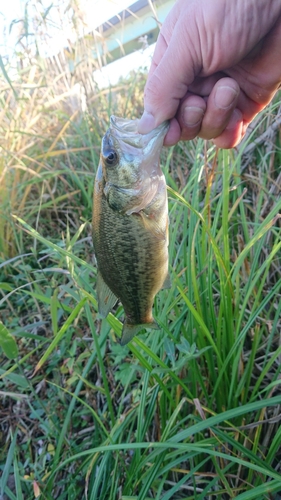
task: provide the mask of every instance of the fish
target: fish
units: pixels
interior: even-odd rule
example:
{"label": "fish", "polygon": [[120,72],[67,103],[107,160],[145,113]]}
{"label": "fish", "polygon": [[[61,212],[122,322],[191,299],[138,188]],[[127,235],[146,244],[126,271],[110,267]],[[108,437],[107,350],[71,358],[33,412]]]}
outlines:
{"label": "fish", "polygon": [[170,287],[171,283],[168,271],[168,209],[166,181],[160,167],[160,154],[165,136],[169,127],[169,122],[165,122],[146,135],[138,134],[138,119],[133,120],[110,116],[110,126],[102,140],[99,166],[95,178],[92,221],[93,231],[93,244],[97,267],[96,289],[99,313],[102,318],[106,317],[118,300],[123,304],[125,317],[120,344],[125,345],[141,330],[148,328],[160,329],[153,316],[152,311],[155,296],[161,289]]}

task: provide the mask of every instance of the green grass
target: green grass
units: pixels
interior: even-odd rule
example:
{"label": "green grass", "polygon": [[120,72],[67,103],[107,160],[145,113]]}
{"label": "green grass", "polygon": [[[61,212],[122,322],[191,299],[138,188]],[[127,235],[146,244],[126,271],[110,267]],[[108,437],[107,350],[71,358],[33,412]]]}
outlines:
{"label": "green grass", "polygon": [[[278,102],[266,111],[247,142],[237,151],[216,151],[211,144],[198,140],[163,151],[162,162],[168,185],[170,228],[170,269],[172,289],[160,291],[155,300],[155,316],[162,330],[141,334],[124,348],[117,343],[121,335],[123,312],[120,306],[105,321],[98,317],[95,289],[96,269],[94,264],[90,225],[94,176],[98,163],[100,143],[111,113],[135,117],[141,104],[144,77],[140,76],[128,83],[121,83],[117,92],[104,91],[94,98],[88,115],[69,121],[59,108],[50,113],[42,110],[43,127],[26,134],[24,107],[19,101],[18,134],[9,106],[5,107],[6,139],[2,168],[7,170],[2,188],[0,270],[0,300],[1,322],[16,341],[19,355],[10,360],[2,351],[0,355],[1,414],[0,419],[0,494],[9,499],[69,499],[107,500],[186,499],[275,499],[281,491],[280,365],[281,289],[280,181],[280,136],[276,136],[270,154],[263,143],[254,150],[246,168],[243,150],[267,125],[268,116],[276,113]],[[33,118],[40,111],[32,92],[25,91],[25,100],[33,105]],[[38,100],[52,92],[48,84],[44,90],[38,89]],[[2,89],[2,102],[10,89]]]}

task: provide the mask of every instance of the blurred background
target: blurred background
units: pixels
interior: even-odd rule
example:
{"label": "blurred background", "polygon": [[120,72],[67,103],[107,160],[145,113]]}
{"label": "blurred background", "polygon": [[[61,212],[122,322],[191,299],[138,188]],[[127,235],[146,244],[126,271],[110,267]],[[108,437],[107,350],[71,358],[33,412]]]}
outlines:
{"label": "blurred background", "polygon": [[130,71],[149,66],[149,60],[154,48],[160,25],[176,0],[140,0],[136,1],[128,0],[74,0],[70,2],[61,0],[53,3],[34,0],[16,0],[11,4],[3,5],[1,15],[1,53],[4,63],[8,61],[12,69],[16,71],[15,53],[23,59],[23,63],[28,64],[27,54],[30,58],[39,56],[49,59],[57,57],[64,66],[68,68],[73,77],[78,65],[91,61],[95,71],[93,80],[100,86],[104,86],[117,83],[120,76],[127,77]]}
{"label": "blurred background", "polygon": [[[33,188],[38,187],[38,170],[48,168],[45,162],[38,166],[38,153],[43,147],[45,156],[52,154],[52,170],[56,162],[54,149],[57,144],[67,140],[69,130],[79,123],[85,127],[85,118],[96,122],[94,133],[101,134],[111,114],[140,116],[142,111],[142,90],[144,83],[144,75],[150,63],[160,25],[174,2],[170,0],[139,0],[135,2],[127,0],[98,0],[94,1],[78,0],[50,2],[35,0],[16,0],[1,7],[0,16],[0,51],[2,111],[2,144],[5,150],[0,166],[1,192],[2,199],[23,206],[29,197],[30,185],[25,190],[24,202],[14,193],[20,179],[24,178],[23,170],[29,169],[29,175],[37,161],[36,178],[32,180]],[[11,255],[16,251],[11,241],[11,229],[2,223],[0,227],[0,250]],[[75,135],[80,133],[78,127],[71,139],[74,148],[76,139],[86,152],[90,149],[85,143],[85,135],[81,142]],[[98,143],[91,154],[95,155]],[[8,212],[14,211],[11,206]]]}
{"label": "blurred background", "polygon": [[280,415],[281,387],[281,106],[280,95],[255,119],[241,144],[233,150],[219,152],[211,142],[197,139],[162,149],[161,164],[167,182],[170,226],[169,267],[173,287],[158,292],[153,311],[161,330],[142,332],[124,348],[119,345],[124,311],[119,304],[103,321],[98,315],[95,289],[96,269],[91,233],[93,186],[99,161],[100,145],[112,114],[133,119],[142,115],[144,85],[159,28],[175,1],[169,0],[7,0],[0,5],[0,500],[145,500],[149,499],[238,500],[278,500],[281,489],[281,436]]}

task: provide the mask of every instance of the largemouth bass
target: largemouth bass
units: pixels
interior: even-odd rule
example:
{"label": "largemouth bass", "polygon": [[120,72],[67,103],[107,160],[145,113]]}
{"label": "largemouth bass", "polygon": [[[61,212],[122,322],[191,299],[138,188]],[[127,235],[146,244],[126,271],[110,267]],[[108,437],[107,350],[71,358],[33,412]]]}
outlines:
{"label": "largemouth bass", "polygon": [[95,181],[93,215],[93,244],[98,267],[97,282],[97,291],[99,314],[105,318],[119,298],[126,314],[122,332],[121,345],[128,343],[138,331],[144,328],[159,328],[152,315],[152,308],[155,296],[160,289],[168,287],[170,283],[168,272],[168,216],[166,182],[159,163],[160,153],[165,135],[168,129],[168,121],[145,136],[137,133],[138,120],[129,120],[111,116],[110,127],[103,138],[99,165]]}

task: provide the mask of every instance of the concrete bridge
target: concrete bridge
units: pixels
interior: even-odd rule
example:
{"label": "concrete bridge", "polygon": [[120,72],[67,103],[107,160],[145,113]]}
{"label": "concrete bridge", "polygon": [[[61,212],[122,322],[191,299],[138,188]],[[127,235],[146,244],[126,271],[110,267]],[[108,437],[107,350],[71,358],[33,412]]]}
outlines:
{"label": "concrete bridge", "polygon": [[96,28],[94,56],[102,62],[102,65],[113,61],[151,44],[155,43],[159,32],[159,26],[164,20],[170,10],[175,3],[175,0],[139,0],[131,3],[128,7],[109,19],[101,25]]}

